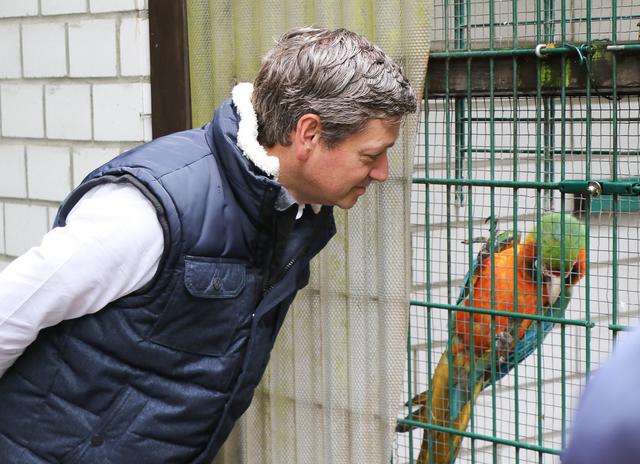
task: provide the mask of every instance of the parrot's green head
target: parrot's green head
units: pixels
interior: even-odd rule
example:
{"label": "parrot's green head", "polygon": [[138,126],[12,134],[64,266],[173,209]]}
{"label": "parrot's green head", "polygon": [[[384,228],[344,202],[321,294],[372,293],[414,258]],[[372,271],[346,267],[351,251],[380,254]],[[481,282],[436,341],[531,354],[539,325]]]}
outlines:
{"label": "parrot's green head", "polygon": [[[541,221],[541,253],[544,269],[553,272],[561,272],[562,244],[563,240],[562,229],[562,220],[563,214],[559,213],[547,213],[542,216]],[[585,248],[585,240],[586,232],[584,224],[577,218],[569,214],[564,214],[564,273],[571,271],[581,249]],[[536,240],[536,231],[535,227],[529,237],[530,240]]]}

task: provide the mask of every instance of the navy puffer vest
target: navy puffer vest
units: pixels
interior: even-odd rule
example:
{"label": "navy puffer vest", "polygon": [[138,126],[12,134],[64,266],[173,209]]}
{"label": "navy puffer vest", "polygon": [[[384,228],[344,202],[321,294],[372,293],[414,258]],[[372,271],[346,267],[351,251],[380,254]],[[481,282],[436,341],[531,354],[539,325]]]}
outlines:
{"label": "navy puffer vest", "polygon": [[247,161],[236,146],[238,116],[231,101],[224,103],[208,126],[163,137],[127,152],[94,171],[61,205],[55,226],[64,226],[66,215],[88,189],[103,182],[131,182],[155,204],[165,236],[165,249],[157,275],[145,288],[110,304],[96,313],[45,329],[0,380],[0,463],[110,463],[115,464],[210,463],[239,416],[246,410],[265,368],[278,331],[296,291],[309,281],[309,262],[336,232],[330,207],[315,215],[308,207],[301,219],[295,221],[296,205],[280,213],[273,208],[280,187]]}

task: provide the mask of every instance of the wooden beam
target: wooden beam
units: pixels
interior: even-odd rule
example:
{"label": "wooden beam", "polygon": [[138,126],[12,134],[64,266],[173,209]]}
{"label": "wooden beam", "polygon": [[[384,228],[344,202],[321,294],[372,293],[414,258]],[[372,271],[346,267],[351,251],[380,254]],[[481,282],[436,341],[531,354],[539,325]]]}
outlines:
{"label": "wooden beam", "polygon": [[[612,65],[614,52],[617,58],[617,90],[619,94],[640,94],[640,53],[635,52],[629,53],[608,51],[605,44],[596,44],[593,49],[590,68],[580,60],[577,51],[565,56],[565,87],[567,95],[585,95],[587,83],[590,79],[592,95],[610,95],[612,91]],[[489,77],[490,61],[489,57],[459,57],[446,59],[441,57],[429,61],[427,74],[428,92],[429,97],[441,97],[445,95],[445,75],[448,68],[449,96],[467,96],[467,72],[468,60],[471,59],[471,95],[476,96],[488,96],[491,84]],[[546,95],[560,95],[562,84],[562,57],[556,53],[539,60],[535,55],[521,55],[517,57],[517,95],[535,95],[537,90],[538,73],[537,64],[540,60],[540,72],[541,94]],[[494,77],[493,82],[494,96],[512,96],[514,91],[513,74],[513,66],[514,60],[512,56],[499,56],[494,58]]]}
{"label": "wooden beam", "polygon": [[192,128],[189,68],[187,22],[186,0],[149,0],[150,56],[151,73],[152,129],[153,139],[171,133]]}

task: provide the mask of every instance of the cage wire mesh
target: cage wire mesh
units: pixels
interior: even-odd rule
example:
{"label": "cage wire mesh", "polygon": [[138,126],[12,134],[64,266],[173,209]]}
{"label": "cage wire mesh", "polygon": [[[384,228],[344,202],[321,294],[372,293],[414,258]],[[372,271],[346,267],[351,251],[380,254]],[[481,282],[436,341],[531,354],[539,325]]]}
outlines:
{"label": "cage wire mesh", "polygon": [[[637,323],[640,312],[640,247],[637,234],[640,222],[640,98],[639,57],[640,4],[632,1],[540,1],[442,0],[436,1],[430,61],[414,171],[411,201],[413,282],[404,399],[391,462],[555,463],[569,439],[573,415],[586,380],[607,358],[617,338],[624,337],[624,330]],[[474,259],[486,260],[485,273],[492,274],[492,302],[472,301],[465,314],[485,316],[489,333],[497,334],[501,319],[494,307],[501,271],[495,260],[506,246],[503,233],[511,229],[521,235],[515,254],[525,249],[525,237],[535,229],[540,230],[542,216],[551,211],[570,214],[585,225],[585,275],[571,288],[561,289],[559,299],[569,303],[564,311],[550,311],[542,295],[549,281],[540,268],[531,270],[539,302],[533,315],[509,319],[514,336],[505,351],[517,351],[521,325],[529,324],[533,331],[533,353],[510,365],[508,375],[499,375],[505,363],[498,334],[484,350],[479,339],[471,339],[467,366],[456,366],[453,338],[461,333],[458,319],[466,303],[458,298],[467,274],[475,272]],[[456,380],[469,404],[469,424],[462,428],[450,412]],[[444,352],[446,364],[444,385],[436,384],[436,368]],[[483,361],[478,351],[485,357],[483,376],[468,374]],[[458,457],[443,451],[453,448],[455,439],[461,439]],[[468,392],[479,384],[484,387],[476,398]],[[542,245],[535,234],[535,253],[542,252]],[[437,397],[438,387],[448,392],[444,397]],[[519,301],[510,311],[526,306]],[[543,327],[553,327],[545,338]],[[562,234],[569,232],[565,218]],[[514,294],[521,287],[514,279]]]}
{"label": "cage wire mesh", "polygon": [[[310,284],[298,293],[281,328],[264,377],[257,387],[250,407],[239,421],[215,460],[215,464],[327,463],[386,462],[390,456],[397,408],[401,395],[410,282],[410,211],[406,208],[412,184],[412,162],[418,115],[410,115],[405,122],[399,139],[389,153],[389,179],[383,185],[371,185],[367,194],[349,211],[334,210],[338,234],[312,262]],[[190,74],[193,120],[197,126],[210,120],[212,109],[228,97],[235,82],[254,80],[264,54],[287,29],[315,24],[331,28],[346,27],[369,38],[402,64],[409,79],[421,94],[428,52],[432,3],[424,0],[391,0],[365,1],[307,0],[296,2],[233,0],[188,0]]]}

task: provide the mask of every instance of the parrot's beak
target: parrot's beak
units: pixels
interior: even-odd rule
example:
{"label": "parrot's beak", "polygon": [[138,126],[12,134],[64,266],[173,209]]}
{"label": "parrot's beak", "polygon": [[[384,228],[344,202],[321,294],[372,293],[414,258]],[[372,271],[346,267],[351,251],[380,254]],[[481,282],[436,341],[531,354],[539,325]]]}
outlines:
{"label": "parrot's beak", "polygon": [[[546,270],[542,273],[547,276],[552,277],[560,278],[560,271],[548,271]],[[571,276],[571,269],[568,270],[568,271],[564,273],[564,278],[567,279]]]}
{"label": "parrot's beak", "polygon": [[[552,277],[559,278],[562,276],[561,275],[560,271],[554,271],[545,269],[542,274],[547,277]],[[572,272],[573,266],[568,270],[566,271],[564,277],[565,279],[570,277]]]}

